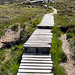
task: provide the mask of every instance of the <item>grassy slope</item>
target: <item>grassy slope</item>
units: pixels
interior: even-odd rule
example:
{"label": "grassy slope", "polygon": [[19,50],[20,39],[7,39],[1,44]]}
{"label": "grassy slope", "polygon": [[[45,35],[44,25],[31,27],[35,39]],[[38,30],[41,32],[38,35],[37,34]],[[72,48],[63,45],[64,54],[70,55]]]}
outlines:
{"label": "grassy slope", "polygon": [[[51,11],[51,9],[45,9],[44,7],[40,6],[36,5],[38,6],[32,5],[32,7],[33,8],[29,8],[31,5],[26,5],[25,8],[22,4],[18,4],[16,6],[15,4],[8,6],[9,5],[0,6],[0,12],[2,12],[0,16],[4,15],[5,16],[0,18],[2,22],[0,24],[0,31],[1,29],[0,33],[0,35],[1,33],[0,38],[10,26],[14,25],[14,26],[18,24],[19,24],[22,29],[23,29],[25,30],[21,31],[20,38],[21,38],[21,42],[19,42],[18,46],[16,43],[13,47],[13,45],[9,48],[5,48],[1,50],[0,51],[0,75],[16,75],[19,65],[22,53],[23,53],[23,44],[35,29],[37,25],[41,20],[44,14],[52,12]],[[5,21],[5,18],[6,16],[10,16],[8,18],[7,17]]]}
{"label": "grassy slope", "polygon": [[[75,43],[74,45],[75,41],[75,3],[74,5],[75,1],[68,1],[70,2],[59,3],[55,5],[52,6],[54,6],[58,9],[58,13],[59,14],[55,15],[55,21],[56,25],[62,27],[60,28],[62,32],[67,33],[67,39],[69,40],[70,44],[70,49],[75,55]],[[58,8],[58,6],[59,6],[59,7]],[[61,8],[60,9],[60,7],[61,7]],[[63,30],[62,31],[62,29],[63,29]]]}
{"label": "grassy slope", "polygon": [[[44,7],[36,6],[31,6],[34,8],[29,8],[29,5],[25,5],[25,8],[24,5],[20,4],[15,5],[15,4],[12,5],[7,6],[9,5],[3,5],[5,6],[1,5],[0,8],[0,22],[1,20],[0,25],[0,31],[1,29],[0,34],[0,38],[4,32],[5,31],[7,30],[10,25],[16,25],[14,24],[19,23],[21,27],[28,25],[29,25],[33,24],[37,19],[37,25],[38,23],[42,17],[40,16],[42,16],[46,13],[51,11],[46,11],[47,9],[42,8]],[[39,18],[39,19],[38,20],[38,18]]]}
{"label": "grassy slope", "polygon": [[[19,3],[19,2],[22,2],[27,0],[0,0],[0,4],[10,4],[10,3],[12,4],[12,3]],[[27,1],[28,1],[28,0]]]}

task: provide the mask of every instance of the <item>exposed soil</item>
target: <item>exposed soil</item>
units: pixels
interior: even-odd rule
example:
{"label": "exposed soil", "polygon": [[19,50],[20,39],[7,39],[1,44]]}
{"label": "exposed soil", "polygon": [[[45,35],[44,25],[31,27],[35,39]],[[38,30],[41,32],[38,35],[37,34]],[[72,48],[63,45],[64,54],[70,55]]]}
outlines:
{"label": "exposed soil", "polygon": [[19,26],[18,31],[14,31],[10,29],[7,30],[5,34],[6,35],[3,35],[0,39],[0,48],[4,47],[5,43],[9,43],[17,41],[20,37],[20,28]]}
{"label": "exposed soil", "polygon": [[67,38],[66,34],[62,34],[60,38],[60,39],[62,42],[62,48],[63,52],[67,55],[67,62],[59,64],[65,68],[68,75],[75,75],[75,69],[74,60],[72,60],[71,55],[72,57],[72,52],[70,52],[69,45],[69,43],[67,39],[65,38]]}

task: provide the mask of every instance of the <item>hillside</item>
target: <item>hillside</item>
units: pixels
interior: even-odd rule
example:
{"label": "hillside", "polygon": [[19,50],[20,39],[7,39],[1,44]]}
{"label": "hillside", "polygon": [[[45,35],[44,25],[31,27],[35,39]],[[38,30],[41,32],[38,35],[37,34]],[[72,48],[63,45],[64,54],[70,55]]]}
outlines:
{"label": "hillside", "polygon": [[0,4],[7,4],[18,3],[26,1],[27,0],[0,0]]}
{"label": "hillside", "polygon": [[[68,75],[71,74],[69,75],[74,75],[75,73],[75,69],[74,71],[75,65],[75,1],[67,1],[69,2],[65,2],[61,3],[63,2],[60,3],[50,4],[58,10],[58,14],[53,16],[55,16],[55,23],[56,29],[54,30],[55,34],[57,31],[57,36],[60,37],[60,38],[62,42],[62,50],[66,55],[65,57],[63,56],[64,59],[62,63],[60,64],[63,66],[64,66]],[[67,55],[67,60],[65,61],[64,62],[65,58]],[[53,58],[54,60],[54,57]]]}
{"label": "hillside", "polygon": [[75,1],[73,0],[54,0],[54,2],[64,2],[71,1]]}
{"label": "hillside", "polygon": [[37,25],[38,24],[39,24],[41,20],[44,15],[45,14],[53,11],[52,9],[48,8],[43,5],[27,5],[20,3],[22,4],[18,3],[20,4],[3,5],[0,5],[0,14],[1,12],[0,17],[0,48],[1,46],[0,51],[0,75],[16,75],[18,70],[19,65],[21,58],[21,54],[22,56],[23,50],[24,50],[23,45],[25,42],[29,37],[35,29]]}
{"label": "hillside", "polygon": [[[73,0],[74,1],[61,2],[57,2],[58,0],[56,2],[58,3],[51,4],[47,4],[47,6],[44,4],[39,4],[33,5],[22,3],[20,3],[20,1],[26,1],[24,0],[0,0],[1,1],[0,3],[2,4],[6,3],[5,2],[10,4],[11,5],[6,4],[4,5],[0,5],[0,75],[16,75],[18,70],[22,54],[23,54],[24,50],[23,45],[28,38],[29,38],[32,33],[36,28],[36,27],[41,21],[43,17],[46,13],[50,13],[54,11],[48,6],[53,6],[54,8],[58,10],[58,14],[56,14],[54,15],[55,19],[55,25],[53,29],[53,35],[52,46],[50,52],[52,55],[52,59],[54,63],[52,64],[54,65],[53,70],[54,74],[57,75],[67,75],[69,72],[69,69],[67,73],[65,71],[68,69],[70,68],[67,62],[68,62],[68,50],[70,55],[69,57],[70,61],[73,61],[73,63],[71,63],[72,66],[71,67],[72,75],[75,74],[74,72],[73,74],[72,68],[75,68],[75,1]],[[11,4],[18,1],[19,3],[13,4]],[[67,64],[68,67],[65,67],[64,64]],[[62,46],[66,44],[68,45],[64,46]],[[62,1],[64,0],[60,0]],[[70,62],[68,63],[70,64]]]}

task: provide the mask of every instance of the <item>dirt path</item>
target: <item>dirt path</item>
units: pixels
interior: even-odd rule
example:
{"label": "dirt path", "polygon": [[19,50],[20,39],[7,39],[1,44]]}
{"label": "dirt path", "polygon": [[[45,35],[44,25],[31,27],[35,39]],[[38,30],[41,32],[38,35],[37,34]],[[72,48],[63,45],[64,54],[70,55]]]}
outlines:
{"label": "dirt path", "polygon": [[65,67],[63,68],[65,68],[68,75],[75,75],[75,66],[73,66],[74,61],[71,59],[71,56],[72,54],[69,49],[69,43],[67,39],[66,38],[66,34],[63,35],[63,33],[60,38],[60,39],[62,42],[62,48],[63,52],[67,55],[67,62],[65,63],[61,63],[60,65]]}

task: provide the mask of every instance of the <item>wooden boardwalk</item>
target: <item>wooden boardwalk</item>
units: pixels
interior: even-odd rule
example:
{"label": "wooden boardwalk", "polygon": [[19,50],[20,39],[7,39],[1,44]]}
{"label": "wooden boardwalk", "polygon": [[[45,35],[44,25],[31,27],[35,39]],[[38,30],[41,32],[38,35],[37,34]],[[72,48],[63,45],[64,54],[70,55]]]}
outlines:
{"label": "wooden boardwalk", "polygon": [[51,47],[50,43],[52,42],[52,32],[51,34],[52,30],[50,29],[36,29],[32,34],[30,38],[28,39],[24,45],[24,47]]}
{"label": "wooden boardwalk", "polygon": [[19,67],[19,69],[17,75],[53,75],[52,70],[53,64],[51,63],[53,63],[51,59],[51,55],[27,55],[23,54],[22,57],[21,63]]}
{"label": "wooden boardwalk", "polygon": [[[49,51],[51,47],[52,37],[53,33],[52,35],[52,29],[51,29],[54,25],[54,19],[53,14],[57,13],[56,12],[55,8],[54,10],[55,10],[53,13],[47,14],[44,16],[41,22],[38,26],[38,27],[42,27],[47,29],[36,29],[32,34],[29,39],[25,42],[24,47],[27,52],[29,52],[31,53],[26,54],[26,52],[24,53],[23,53],[21,62],[19,68],[17,75],[55,75],[52,73],[53,63],[51,58],[51,54],[48,55],[47,52],[44,52],[44,54],[42,54],[42,50],[45,51],[49,50],[47,51]],[[39,52],[38,56],[37,53],[37,52]],[[46,28],[47,26],[48,28],[49,29]]]}
{"label": "wooden boardwalk", "polygon": [[39,27],[50,27],[50,28],[54,26],[54,20],[53,13],[48,13],[50,14],[46,14],[43,18],[41,22],[38,26]]}

